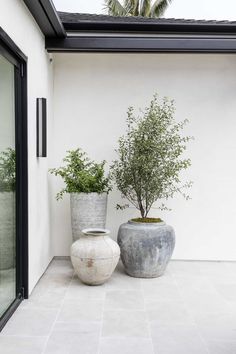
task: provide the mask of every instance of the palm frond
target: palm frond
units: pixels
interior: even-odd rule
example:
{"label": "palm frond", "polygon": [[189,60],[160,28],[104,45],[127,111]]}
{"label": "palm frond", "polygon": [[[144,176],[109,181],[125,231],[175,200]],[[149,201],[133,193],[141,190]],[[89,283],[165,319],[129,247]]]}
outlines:
{"label": "palm frond", "polygon": [[155,0],[152,6],[152,0],[125,0],[122,2],[118,0],[105,0],[105,7],[108,11],[108,15],[119,16],[132,16],[155,17],[161,17],[164,13],[169,5],[173,0]]}
{"label": "palm frond", "polygon": [[134,16],[139,16],[140,14],[139,10],[140,6],[140,0],[134,0],[134,4],[135,2],[134,7]]}
{"label": "palm frond", "polygon": [[164,13],[171,2],[173,0],[156,0],[152,6],[151,9],[150,13],[150,17],[161,17]]}
{"label": "palm frond", "polygon": [[124,7],[129,15],[136,16],[140,15],[139,14],[139,0],[125,0],[124,5]]}
{"label": "palm frond", "polygon": [[123,5],[117,0],[105,0],[105,6],[108,10],[108,14],[114,16],[127,16],[127,11]]}
{"label": "palm frond", "polygon": [[151,0],[143,0],[141,1],[140,10],[140,15],[144,17],[150,17],[151,7]]}

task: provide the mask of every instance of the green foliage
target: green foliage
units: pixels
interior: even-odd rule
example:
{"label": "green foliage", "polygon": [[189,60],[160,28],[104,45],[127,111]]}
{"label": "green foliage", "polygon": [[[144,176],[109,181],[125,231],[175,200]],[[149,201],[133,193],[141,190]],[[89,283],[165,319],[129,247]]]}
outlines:
{"label": "green foliage", "polygon": [[[142,218],[147,217],[148,213],[154,202],[160,199],[165,199],[172,198],[176,192],[181,193],[185,199],[189,199],[189,196],[184,193],[183,190],[190,187],[192,183],[188,182],[181,184],[180,179],[180,173],[191,165],[190,159],[183,158],[182,155],[191,137],[187,136],[182,136],[180,133],[188,121],[176,123],[174,119],[174,101],[164,98],[160,103],[157,95],[154,95],[149,107],[146,108],[141,118],[134,115],[134,107],[129,107],[128,112],[127,123],[128,127],[126,135],[121,137],[118,142],[119,146],[117,151],[118,155],[118,159],[114,161],[111,167],[111,174],[123,196],[127,199],[140,211]],[[161,204],[159,209],[167,209],[165,205]],[[117,209],[122,209],[123,207],[117,204]]]}
{"label": "green foliage", "polygon": [[122,3],[118,0],[105,0],[105,6],[108,11],[108,15],[119,16],[131,16],[154,17],[161,17],[164,13],[172,0],[156,0],[153,2],[150,0],[124,0]]}
{"label": "green foliage", "polygon": [[16,155],[15,151],[11,148],[7,148],[6,150],[0,153],[0,192],[4,192],[15,191],[16,183]]}
{"label": "green foliage", "polygon": [[66,165],[62,167],[52,169],[48,170],[53,174],[57,176],[61,176],[65,183],[66,187],[60,191],[57,195],[57,200],[62,198],[65,193],[90,193],[94,192],[99,193],[107,192],[107,193],[111,190],[110,185],[110,181],[109,177],[105,177],[105,173],[104,169],[105,161],[100,163],[96,163],[88,158],[86,154],[82,150],[78,148],[77,150],[68,151],[66,156],[63,160]]}

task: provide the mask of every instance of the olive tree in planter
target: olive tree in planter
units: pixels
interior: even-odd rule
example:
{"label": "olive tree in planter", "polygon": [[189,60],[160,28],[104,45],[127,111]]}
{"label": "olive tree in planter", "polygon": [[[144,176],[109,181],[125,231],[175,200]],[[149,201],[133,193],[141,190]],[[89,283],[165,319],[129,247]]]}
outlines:
{"label": "olive tree in planter", "polygon": [[110,190],[109,177],[106,177],[104,169],[105,161],[98,163],[91,161],[83,151],[79,147],[78,149],[69,151],[63,161],[65,166],[58,168],[51,169],[50,172],[55,175],[62,177],[65,183],[65,187],[57,195],[57,200],[61,199],[66,192],[70,194],[71,215],[71,219],[73,240],[75,241],[80,238],[83,229],[92,228],[105,228],[107,207],[107,197]]}
{"label": "olive tree in planter", "polygon": [[0,270],[9,269],[15,267],[15,196],[16,174],[16,155],[15,150],[11,148],[8,148],[0,153]]}
{"label": "olive tree in planter", "polygon": [[[130,275],[136,277],[156,277],[163,274],[170,259],[175,245],[175,236],[173,228],[158,218],[149,218],[148,214],[155,202],[159,201],[159,209],[167,209],[162,201],[173,197],[176,192],[181,193],[185,199],[190,198],[183,191],[191,186],[191,182],[181,183],[180,178],[181,171],[187,169],[191,164],[190,159],[184,158],[183,154],[191,137],[181,135],[182,130],[187,122],[187,119],[179,123],[175,122],[174,117],[175,110],[173,101],[166,98],[160,101],[157,95],[154,95],[149,107],[145,109],[141,116],[135,116],[133,107],[129,107],[127,122],[128,127],[126,135],[119,138],[118,157],[111,167],[111,173],[121,194],[125,198],[140,211],[140,217],[131,220],[127,223],[121,225],[118,234],[118,243],[121,249],[121,256],[126,272]],[[118,205],[117,209],[123,209],[129,205],[122,206]]]}

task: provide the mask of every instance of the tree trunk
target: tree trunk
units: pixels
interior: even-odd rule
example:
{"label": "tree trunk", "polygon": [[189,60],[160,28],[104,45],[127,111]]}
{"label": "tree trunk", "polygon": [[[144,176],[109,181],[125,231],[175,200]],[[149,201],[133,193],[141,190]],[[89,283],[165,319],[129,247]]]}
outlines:
{"label": "tree trunk", "polygon": [[142,203],[140,203],[140,211],[142,218],[145,218],[145,211],[142,205]]}

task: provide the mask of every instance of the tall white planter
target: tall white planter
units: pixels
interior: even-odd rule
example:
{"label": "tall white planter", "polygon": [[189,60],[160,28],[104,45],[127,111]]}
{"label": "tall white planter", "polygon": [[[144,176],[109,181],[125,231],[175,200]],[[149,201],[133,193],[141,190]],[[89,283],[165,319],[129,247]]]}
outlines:
{"label": "tall white planter", "polygon": [[110,278],[119,260],[120,254],[120,249],[117,243],[109,237],[110,231],[103,229],[89,229],[83,230],[83,233],[80,239],[73,243],[71,247],[71,260],[74,268],[80,280],[84,283],[88,285],[98,285],[103,284],[106,280]]}
{"label": "tall white planter", "polygon": [[0,192],[0,270],[9,269],[15,266],[15,192]]}
{"label": "tall white planter", "polygon": [[72,235],[74,241],[78,240],[82,235],[82,230],[89,228],[100,228],[104,229],[106,222],[107,205],[107,201],[108,193],[71,193],[70,195],[71,215]]}

